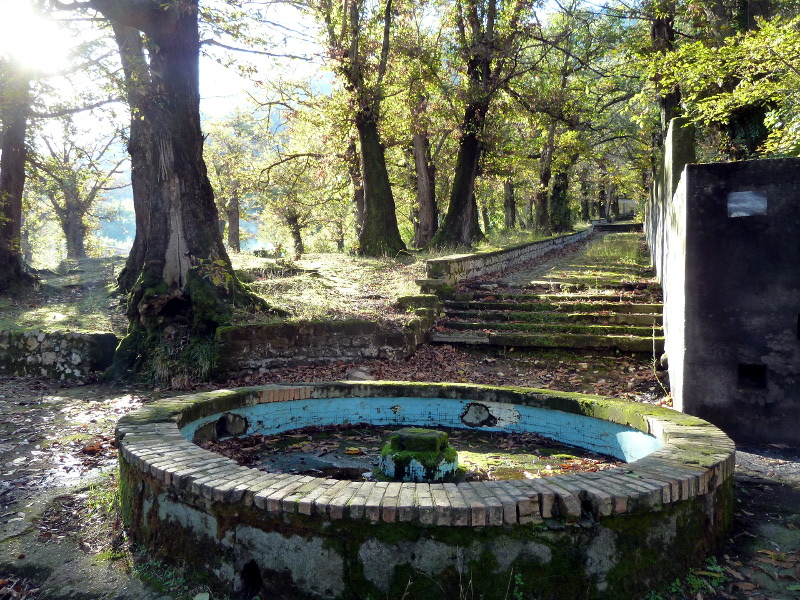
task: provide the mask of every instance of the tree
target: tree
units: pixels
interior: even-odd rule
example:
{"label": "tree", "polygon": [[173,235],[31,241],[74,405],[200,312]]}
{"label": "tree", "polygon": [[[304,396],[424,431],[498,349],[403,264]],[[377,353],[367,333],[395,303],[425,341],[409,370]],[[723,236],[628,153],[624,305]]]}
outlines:
{"label": "tree", "polygon": [[482,150],[481,139],[493,97],[515,75],[525,11],[530,6],[523,0],[507,3],[496,0],[457,0],[454,17],[457,37],[457,51],[465,66],[465,101],[458,152],[447,212],[441,226],[431,242],[431,246],[468,246],[482,237],[478,219],[478,211],[474,193],[479,162]]}
{"label": "tree", "polygon": [[25,273],[22,266],[20,241],[22,226],[22,200],[25,183],[25,165],[27,156],[26,135],[32,99],[31,92],[32,73],[7,57],[0,57],[0,275],[0,292],[4,292],[21,283],[31,280],[30,276]]}
{"label": "tree", "polygon": [[337,145],[343,141],[330,135],[326,125],[325,112],[320,113],[317,108],[326,108],[323,101],[319,106],[311,105],[290,111],[284,109],[285,117],[279,126],[271,126],[259,136],[262,141],[262,154],[256,166],[258,177],[257,184],[259,201],[266,212],[277,217],[290,233],[296,257],[305,253],[304,231],[310,229],[330,229],[340,250],[343,246],[344,217],[349,208],[351,186],[350,175],[344,163],[348,159],[337,151]]}
{"label": "tree", "polygon": [[689,116],[706,132],[717,130],[725,132],[725,145],[720,149],[736,159],[756,155],[798,155],[800,151],[800,121],[797,116],[799,105],[795,91],[800,81],[800,18],[777,15],[769,20],[758,20],[756,28],[738,32],[730,26],[722,30],[727,35],[718,41],[701,40],[684,44],[658,64],[665,80],[673,85],[680,83]]}
{"label": "tree", "polygon": [[[224,214],[227,225],[227,246],[236,253],[241,251],[239,223],[242,207],[257,188],[258,174],[254,168],[265,143],[264,136],[260,135],[256,119],[265,117],[250,114],[243,110],[237,110],[227,118],[210,124],[208,138],[204,150],[207,162],[210,166],[210,176],[220,212]],[[269,123],[267,116],[267,128]]]}
{"label": "tree", "polygon": [[360,161],[360,175],[363,192],[363,209],[358,235],[358,253],[372,256],[387,255],[393,256],[406,249],[398,228],[395,204],[386,163],[385,152],[378,129],[384,92],[383,87],[389,62],[392,20],[394,8],[391,0],[387,0],[385,5],[374,5],[366,0],[346,0],[342,3],[325,0],[310,3],[310,8],[323,24],[329,54],[337,74],[344,80],[352,105],[352,120],[358,133]]}
{"label": "tree", "polygon": [[41,137],[47,153],[40,156],[32,157],[31,161],[36,167],[39,191],[48,198],[51,207],[57,216],[66,240],[67,258],[77,259],[86,257],[86,242],[93,210],[104,192],[125,187],[114,182],[115,175],[120,173],[119,168],[126,159],[122,158],[108,162],[108,155],[119,138],[116,134],[106,139],[78,145],[77,139],[79,132],[70,119],[65,119],[61,139],[57,140],[47,136]]}
{"label": "tree", "polygon": [[[89,0],[89,4],[113,24],[118,41],[125,39],[133,49],[128,70],[138,78],[134,93],[137,99],[131,103],[132,117],[146,123],[146,130],[128,149],[139,156],[131,161],[133,169],[143,168],[144,190],[133,186],[138,225],[144,259],[130,293],[128,303],[129,331],[117,350],[113,371],[120,375],[147,368],[158,378],[180,385],[192,375],[206,376],[213,367],[213,336],[217,327],[231,322],[233,306],[264,305],[237,280],[217,227],[218,215],[202,155],[203,147],[199,108],[199,63],[198,0]],[[142,37],[134,33],[145,34],[149,50],[146,57],[142,51]]]}

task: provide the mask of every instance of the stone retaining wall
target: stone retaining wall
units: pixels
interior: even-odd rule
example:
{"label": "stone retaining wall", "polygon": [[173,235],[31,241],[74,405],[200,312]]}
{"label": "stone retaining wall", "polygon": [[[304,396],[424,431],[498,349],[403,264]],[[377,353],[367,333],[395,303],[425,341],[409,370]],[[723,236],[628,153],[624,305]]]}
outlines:
{"label": "stone retaining wall", "polygon": [[[227,327],[216,330],[219,344],[219,372],[232,376],[240,376],[252,373],[263,373],[269,368],[301,364],[316,364],[340,361],[361,361],[367,359],[382,359],[399,360],[409,357],[425,339],[425,332],[435,319],[438,309],[428,307],[415,309],[416,316],[400,330],[390,331],[378,324],[370,321],[332,321],[260,324]],[[434,296],[407,297],[405,306],[413,308],[415,304],[422,305],[439,302]]]}
{"label": "stone retaining wall", "polygon": [[[429,286],[435,282],[440,284],[453,285],[464,279],[482,276],[489,273],[502,271],[541,256],[558,248],[583,240],[591,234],[593,230],[590,226],[588,229],[574,233],[550,238],[530,243],[513,246],[494,251],[478,252],[467,254],[446,256],[426,261],[426,275],[429,281]],[[427,290],[425,284],[421,283],[423,291]]]}
{"label": "stone retaining wall", "polygon": [[118,340],[113,333],[95,333],[87,334],[63,332],[26,331],[0,332],[0,374],[18,376],[42,376],[57,379],[67,379],[83,377],[90,372],[104,370],[111,365]]}
{"label": "stone retaining wall", "polygon": [[[179,397],[147,406],[119,419],[116,442],[120,450],[122,510],[132,538],[170,557],[197,563],[238,591],[255,584],[268,593],[273,585],[294,597],[354,598],[379,597],[454,598],[469,584],[477,597],[505,598],[516,581],[525,597],[568,598],[633,598],[674,577],[715,546],[731,525],[734,445],[720,430],[697,418],[664,409],[595,397],[538,390],[447,384],[414,384],[374,382],[275,386],[216,391]],[[229,422],[230,411],[264,403],[296,403],[300,400],[354,397],[457,399],[531,407],[599,419],[628,426],[655,436],[664,446],[647,456],[618,469],[531,480],[433,484],[343,481],[306,476],[265,473],[236,465],[232,460],[207,452],[185,439],[179,428],[219,415],[219,422]]]}

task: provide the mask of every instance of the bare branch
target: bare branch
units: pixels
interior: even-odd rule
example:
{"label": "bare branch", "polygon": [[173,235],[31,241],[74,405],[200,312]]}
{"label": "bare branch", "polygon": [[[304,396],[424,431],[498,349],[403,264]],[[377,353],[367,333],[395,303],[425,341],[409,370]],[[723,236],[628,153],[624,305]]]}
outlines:
{"label": "bare branch", "polygon": [[286,58],[311,62],[315,59],[313,57],[301,56],[297,55],[276,53],[250,48],[237,47],[228,45],[213,39],[205,39],[200,42],[201,45],[212,46],[219,47],[230,51],[268,56],[279,58]]}
{"label": "bare branch", "polygon": [[47,113],[41,113],[31,112],[31,117],[44,119],[61,117],[91,110],[108,104],[125,101],[122,97],[116,96],[118,97],[113,97],[87,105],[60,110]]}

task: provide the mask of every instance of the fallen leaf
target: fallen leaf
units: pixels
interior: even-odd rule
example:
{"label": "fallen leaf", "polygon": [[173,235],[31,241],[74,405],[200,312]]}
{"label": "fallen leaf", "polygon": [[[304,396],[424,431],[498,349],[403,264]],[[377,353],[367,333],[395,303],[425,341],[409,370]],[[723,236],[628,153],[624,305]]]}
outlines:
{"label": "fallen leaf", "polygon": [[757,589],[757,586],[751,583],[747,582],[737,582],[733,585],[743,591],[751,591]]}
{"label": "fallen leaf", "polygon": [[727,572],[736,579],[740,581],[743,581],[744,579],[743,575],[733,569],[729,567],[725,567],[725,571]]}

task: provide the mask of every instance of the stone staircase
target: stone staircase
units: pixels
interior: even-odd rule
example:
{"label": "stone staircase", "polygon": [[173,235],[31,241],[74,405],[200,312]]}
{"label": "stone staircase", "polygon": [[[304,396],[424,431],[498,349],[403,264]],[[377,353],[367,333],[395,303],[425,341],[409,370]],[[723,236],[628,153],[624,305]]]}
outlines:
{"label": "stone staircase", "polygon": [[[525,348],[604,349],[611,351],[649,353],[659,357],[663,350],[661,289],[655,284],[639,245],[641,233],[616,233],[597,236],[580,250],[542,264],[528,266],[493,280],[477,279],[461,283],[450,297],[443,299],[443,312],[429,332],[428,341],[438,343]],[[625,256],[617,257],[607,249],[609,245],[625,249]],[[599,252],[605,244],[607,252]]]}

